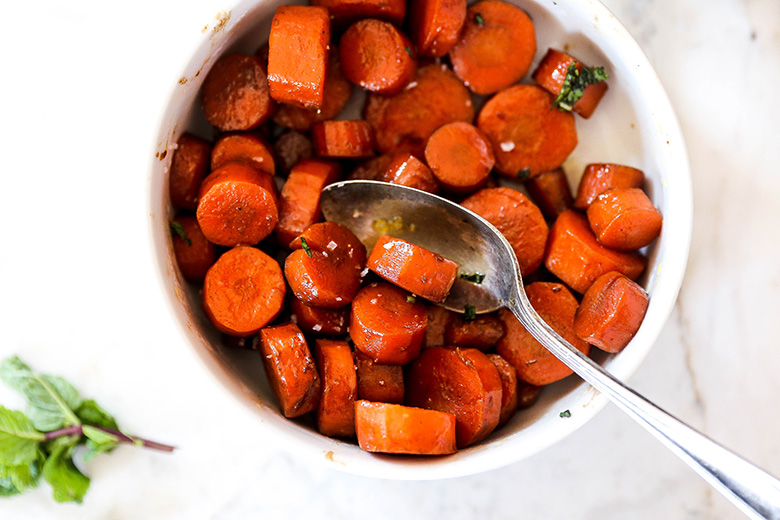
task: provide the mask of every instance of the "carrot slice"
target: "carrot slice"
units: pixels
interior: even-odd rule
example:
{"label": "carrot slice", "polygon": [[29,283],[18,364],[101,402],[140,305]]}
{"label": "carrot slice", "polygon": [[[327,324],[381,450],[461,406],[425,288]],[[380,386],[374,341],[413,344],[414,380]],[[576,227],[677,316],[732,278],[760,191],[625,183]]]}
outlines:
{"label": "carrot slice", "polygon": [[323,222],[312,225],[298,237],[290,243],[290,249],[299,249],[303,247],[302,241],[306,240],[308,247],[313,251],[326,252],[330,254],[334,252],[345,253],[348,258],[356,264],[356,269],[362,270],[366,262],[366,249],[357,237],[347,227],[331,222]]}
{"label": "carrot slice", "polygon": [[200,229],[195,217],[187,215],[181,215],[174,218],[171,224],[172,230],[172,243],[175,257],[180,270],[185,279],[195,282],[199,282],[203,280],[209,268],[213,265],[217,258],[216,250],[213,244],[207,240]]}
{"label": "carrot slice", "polygon": [[542,389],[542,387],[534,385],[518,379],[518,409],[525,409],[531,407],[537,402]]}
{"label": "carrot slice", "polygon": [[271,175],[275,175],[275,166],[273,156],[269,146],[262,137],[248,133],[236,133],[222,136],[215,144],[211,154],[211,169],[215,171],[229,162],[242,162]]}
{"label": "carrot slice", "polygon": [[340,177],[341,169],[337,163],[311,159],[302,161],[294,166],[282,188],[279,203],[279,218],[275,231],[280,243],[286,246],[308,228],[321,219],[320,196],[323,188]]}
{"label": "carrot slice", "polygon": [[475,212],[487,220],[502,232],[514,250],[524,276],[536,270],[541,264],[544,256],[548,233],[548,228],[540,210],[524,194],[509,188],[501,187],[480,190],[462,202],[463,207]]}
{"label": "carrot slice", "polygon": [[292,252],[285,261],[284,270],[285,277],[294,295],[308,305],[331,308],[340,308],[349,304],[355,296],[360,286],[360,270],[355,263],[349,260],[344,254],[299,249]]}
{"label": "carrot slice", "polygon": [[456,417],[450,413],[385,403],[361,400],[356,402],[355,414],[357,439],[361,449],[371,452],[418,455],[444,455],[456,452]]}
{"label": "carrot slice", "polygon": [[417,65],[411,42],[403,33],[392,24],[384,21],[369,18],[361,20],[352,25],[345,31],[340,40],[340,57],[344,75],[350,82],[372,92],[385,95],[392,95],[401,91],[414,76]]}
{"label": "carrot slice", "polygon": [[335,309],[311,306],[306,304],[300,299],[292,297],[289,306],[291,315],[290,319],[300,327],[306,333],[323,335],[328,336],[337,336],[346,333],[349,316],[349,307]]}
{"label": "carrot slice", "polygon": [[404,152],[399,152],[391,156],[389,163],[385,172],[377,177],[376,180],[402,185],[414,188],[436,194],[439,190],[439,186],[435,178],[428,167],[421,161],[411,154]]}
{"label": "carrot slice", "polygon": [[205,117],[211,125],[222,131],[250,130],[256,128],[270,116],[274,108],[269,89],[269,82],[263,62],[259,57],[237,53],[222,56],[214,65],[205,79],[201,91],[202,97],[201,104]]}
{"label": "carrot slice", "polygon": [[474,117],[474,107],[468,91],[457,77],[444,65],[432,64],[418,68],[414,78],[403,91],[393,96],[383,96],[375,94],[369,94],[365,109],[365,118],[374,128],[376,134],[377,148],[381,153],[388,153],[392,151],[407,151],[418,157],[423,157],[425,144],[432,133],[442,125],[456,121],[471,122]]}
{"label": "carrot slice", "polygon": [[318,429],[322,434],[333,437],[353,437],[355,433],[355,403],[357,391],[357,383],[356,372],[351,350],[347,342],[334,340],[318,339],[315,342],[315,356],[322,382],[322,392],[316,414]]}
{"label": "carrot slice", "polygon": [[383,278],[419,296],[435,302],[444,302],[456,278],[458,267],[456,263],[426,249],[402,240],[383,234],[377,241],[368,259],[367,267]]}
{"label": "carrot slice", "polygon": [[485,104],[479,114],[477,121],[477,127],[485,133],[493,145],[496,161],[496,170],[506,177],[524,179],[558,168],[576,147],[577,135],[574,118],[571,113],[551,109],[554,97],[538,86],[530,85],[516,85],[498,93]]}
{"label": "carrot slice", "polygon": [[169,195],[172,205],[177,208],[192,210],[196,210],[198,199],[198,192],[202,181],[209,172],[209,158],[211,151],[211,144],[207,141],[188,133],[183,133],[178,140],[171,163],[169,181]]}
{"label": "carrot slice", "polygon": [[374,134],[371,125],[363,120],[339,120],[337,121],[325,121],[315,124],[312,129],[313,144],[315,152],[318,156],[328,158],[361,158],[374,156]]}
{"label": "carrot slice", "polygon": [[584,210],[601,194],[611,188],[641,188],[644,182],[644,171],[628,166],[608,163],[587,164],[579,184],[576,198],[573,204],[573,208]]}
{"label": "carrot slice", "polygon": [[445,332],[449,322],[457,314],[437,305],[426,305],[427,323],[423,345],[424,348],[436,346],[442,346],[446,344],[445,337]]}
{"label": "carrot slice", "polygon": [[287,323],[271,327],[266,327],[260,330],[260,350],[266,374],[284,416],[289,418],[296,417],[315,410],[319,404],[321,388],[321,384],[311,352],[301,331],[295,324]]}
{"label": "carrot slice", "polygon": [[386,170],[390,164],[391,156],[387,154],[383,154],[368,160],[359,165],[346,177],[351,180],[382,180]]}
{"label": "carrot slice", "polygon": [[379,363],[401,365],[408,363],[419,354],[427,322],[427,315],[423,304],[408,297],[408,293],[388,283],[381,282],[370,284],[359,291],[352,304],[349,333],[355,347]]}
{"label": "carrot slice", "polygon": [[560,215],[552,227],[545,257],[545,265],[549,271],[559,278],[576,292],[583,294],[599,276],[610,271],[618,271],[635,281],[645,269],[646,261],[642,255],[634,252],[620,252],[609,249],[598,243],[585,216],[574,210],[567,210]]}
{"label": "carrot slice", "polygon": [[[574,63],[578,71],[583,69],[583,65],[573,57],[563,52],[550,48],[542,59],[532,76],[537,83],[555,96],[559,95],[569,68]],[[573,105],[572,110],[585,118],[589,118],[608,89],[608,84],[604,81],[588,85],[583,91],[582,97]]]}
{"label": "carrot slice", "polygon": [[537,205],[548,220],[554,221],[560,213],[571,207],[573,203],[573,199],[566,175],[561,168],[542,173],[526,181],[525,186],[529,193],[532,199]]}
{"label": "carrot slice", "polygon": [[536,38],[534,25],[529,16],[521,9],[506,2],[495,0],[484,0],[471,5],[468,9],[465,22],[459,40],[450,52],[450,58],[456,75],[474,92],[482,95],[495,93],[519,81],[528,72],[536,51]]}
{"label": "carrot slice", "polygon": [[456,44],[466,18],[467,0],[418,0],[411,3],[409,21],[411,29],[410,33],[420,55],[428,57],[441,57],[447,54]]}
{"label": "carrot slice", "polygon": [[[496,347],[497,353],[513,365],[517,373],[518,378],[533,385],[539,386],[553,383],[571,375],[572,371],[544,347],[526,330],[508,309],[500,309],[499,314],[505,325],[506,333]],[[525,287],[530,303],[539,316],[567,341],[580,351],[587,355],[591,346],[576,335],[574,331],[574,318],[578,303],[570,291],[563,284],[547,282],[535,282]]]}
{"label": "carrot slice", "polygon": [[327,7],[329,12],[334,19],[339,21],[348,22],[362,18],[377,18],[389,21],[398,25],[402,24],[406,11],[406,0],[310,0],[311,5]]}
{"label": "carrot slice", "polygon": [[585,293],[576,315],[574,325],[576,333],[587,342],[607,352],[616,353],[622,351],[637,332],[644,318],[649,303],[647,294],[642,287],[618,272],[608,272],[598,278]]}
{"label": "carrot slice", "polygon": [[504,334],[504,326],[502,321],[494,314],[486,314],[480,315],[468,322],[462,315],[456,314],[446,324],[444,336],[445,344],[465,348],[475,348],[479,350],[484,351],[494,346],[501,338]]}
{"label": "carrot slice", "polygon": [[491,145],[484,133],[471,124],[459,122],[443,125],[430,136],[425,148],[425,158],[432,172],[443,188],[448,191],[461,194],[472,192],[484,184],[495,163],[495,159]]}
{"label": "carrot slice", "polygon": [[240,246],[225,252],[209,270],[206,275],[202,291],[202,300],[204,311],[216,328],[224,333],[237,336],[247,336],[255,333],[272,321],[282,309],[286,288],[280,265],[272,258],[254,247]]}
{"label": "carrot slice", "polygon": [[201,184],[197,214],[198,223],[207,239],[216,244],[225,246],[250,245],[258,243],[272,232],[278,220],[278,208],[275,184],[272,176],[247,165],[232,162],[211,173]]}
{"label": "carrot slice", "polygon": [[268,80],[270,88],[270,96],[277,101],[296,105],[309,109],[321,109],[324,102],[324,89],[330,37],[330,21],[328,10],[322,7],[310,6],[279,6],[274,16],[269,37]]}
{"label": "carrot slice", "polygon": [[501,409],[498,427],[507,423],[519,408],[518,380],[516,370],[511,364],[498,354],[487,354],[488,359],[495,365],[499,373],[502,384],[502,394]]}
{"label": "carrot slice", "polygon": [[622,251],[629,251],[636,250],[648,245],[659,236],[662,227],[663,217],[643,191],[638,188],[613,188],[603,193],[588,207],[587,216],[591,227],[600,243],[607,247]]}
{"label": "carrot slice", "polygon": [[401,365],[390,365],[377,363],[369,356],[356,349],[354,357],[357,373],[358,388],[357,393],[358,399],[364,399],[370,401],[388,403],[403,404],[404,394],[403,369]]}
{"label": "carrot slice", "polygon": [[273,146],[273,152],[275,161],[281,174],[287,174],[298,162],[311,158],[313,154],[313,146],[309,138],[302,133],[294,130],[288,130],[278,137]]}
{"label": "carrot slice", "polygon": [[481,352],[475,349],[453,349],[441,347],[432,347],[426,349],[409,365],[405,380],[406,386],[406,405],[452,413],[456,418],[456,438],[458,448],[463,448],[487,437],[497,426],[500,416],[502,396],[502,385],[499,373],[494,364]]}

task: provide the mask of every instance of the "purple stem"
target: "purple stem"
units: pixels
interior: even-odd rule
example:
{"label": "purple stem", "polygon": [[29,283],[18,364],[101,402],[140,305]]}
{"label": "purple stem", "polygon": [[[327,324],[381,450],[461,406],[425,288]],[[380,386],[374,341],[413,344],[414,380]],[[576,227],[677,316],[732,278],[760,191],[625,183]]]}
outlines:
{"label": "purple stem", "polygon": [[[175,447],[168,445],[148,440],[138,437],[126,435],[118,430],[94,426],[93,427],[115,436],[121,442],[139,445],[148,448],[168,452],[174,451]],[[45,439],[49,440],[63,436],[70,435],[79,435],[83,434],[83,430],[82,425],[73,425],[68,427],[45,433]]]}

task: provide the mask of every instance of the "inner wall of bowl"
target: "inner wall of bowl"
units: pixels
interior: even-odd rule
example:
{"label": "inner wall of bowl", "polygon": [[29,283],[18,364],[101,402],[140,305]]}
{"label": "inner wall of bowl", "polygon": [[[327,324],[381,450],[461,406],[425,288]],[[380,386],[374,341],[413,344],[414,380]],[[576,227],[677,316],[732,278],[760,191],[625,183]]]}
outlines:
{"label": "inner wall of bowl", "polygon": [[[288,421],[279,413],[257,353],[223,348],[221,337],[202,312],[197,288],[184,283],[177,271],[171,248],[167,222],[173,213],[168,201],[167,172],[175,141],[185,130],[210,139],[216,134],[205,121],[199,107],[198,90],[217,57],[228,51],[254,53],[267,37],[273,13],[278,5],[295,2],[241,2],[222,14],[226,21],[210,29],[176,85],[162,123],[150,180],[153,236],[164,284],[175,313],[196,352],[221,383],[242,395],[241,399],[268,425],[268,433],[275,436],[280,446],[347,471],[386,478],[427,479],[459,476],[498,467],[532,454],[560,440],[586,422],[606,401],[588,385],[573,377],[544,389],[539,402],[533,408],[521,412],[487,441],[444,458],[386,457],[364,453],[354,444],[319,436],[309,421]],[[513,2],[525,9],[534,20],[537,33],[538,51],[532,70],[550,46],[569,52],[588,65],[603,65],[611,75],[609,91],[591,120],[577,117],[579,145],[563,166],[575,188],[585,165],[591,162],[615,162],[639,167],[647,173],[646,189],[667,220],[662,237],[648,252],[649,266],[642,282],[649,290],[651,303],[644,324],[628,348],[618,356],[595,357],[618,377],[627,378],[645,357],[656,338],[676,298],[686,258],[690,231],[690,194],[684,188],[689,179],[682,138],[663,89],[633,40],[602,5],[586,0],[563,2],[533,0]],[[681,184],[676,205],[669,195]],[[667,176],[672,167],[682,179],[673,180]],[[559,413],[570,409],[571,418],[561,419]]]}

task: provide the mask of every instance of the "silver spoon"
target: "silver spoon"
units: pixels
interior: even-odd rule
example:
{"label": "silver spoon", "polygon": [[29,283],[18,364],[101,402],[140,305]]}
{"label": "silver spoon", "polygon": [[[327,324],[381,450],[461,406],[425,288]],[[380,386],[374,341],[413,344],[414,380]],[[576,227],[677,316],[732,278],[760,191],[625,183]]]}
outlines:
{"label": "silver spoon", "polygon": [[525,293],[517,259],[510,245],[500,232],[483,218],[453,202],[416,189],[375,181],[344,181],[326,187],[322,193],[321,206],[326,219],[347,226],[370,249],[381,234],[382,226],[391,229],[387,233],[438,253],[458,263],[462,271],[485,273],[486,277],[480,285],[457,279],[443,307],[462,313],[466,304],[474,306],[477,313],[489,312],[504,306],[510,309],[525,328],[543,345],[581,377],[643,426],[750,518],[780,520],[780,481],[677,419],[625,385],[563,339],[539,317],[530,304]]}

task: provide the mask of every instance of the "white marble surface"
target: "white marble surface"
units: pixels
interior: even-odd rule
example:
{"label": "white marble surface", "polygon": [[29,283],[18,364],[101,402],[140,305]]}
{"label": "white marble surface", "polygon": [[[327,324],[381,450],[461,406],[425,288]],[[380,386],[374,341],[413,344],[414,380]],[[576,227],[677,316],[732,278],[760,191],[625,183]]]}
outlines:
{"label": "white marble surface", "polygon": [[[708,520],[737,519],[743,516],[613,405],[565,441],[527,460],[485,474],[437,482],[400,482],[365,479],[307,464],[268,445],[255,418],[225,396],[186,349],[156,286],[153,261],[148,252],[145,182],[148,155],[165,95],[188,51],[217,13],[214,0],[124,3],[45,0],[41,2],[5,2],[0,9],[3,75],[0,84],[2,163],[0,198],[0,357],[16,352],[39,370],[63,374],[114,412],[125,429],[181,447],[173,456],[125,447],[86,465],[93,484],[82,506],[54,504],[46,485],[24,496],[0,501],[1,518],[127,519],[348,518],[480,518],[685,519]],[[780,314],[780,111],[776,94],[780,78],[780,4],[775,0],[738,1],[608,0],[607,4],[632,32],[655,66],[678,113],[689,148],[695,199],[694,235],[688,269],[677,306],[650,356],[630,382],[640,391],[741,454],[780,476],[780,348],[776,328]],[[11,407],[20,403],[3,388],[0,402]]]}

